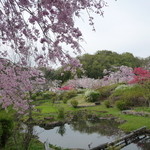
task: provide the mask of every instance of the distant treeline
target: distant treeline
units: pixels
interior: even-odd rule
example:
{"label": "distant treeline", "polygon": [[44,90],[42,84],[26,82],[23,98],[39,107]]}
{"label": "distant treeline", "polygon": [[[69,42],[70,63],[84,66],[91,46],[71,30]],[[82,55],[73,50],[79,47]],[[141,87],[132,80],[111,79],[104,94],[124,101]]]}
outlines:
{"label": "distant treeline", "polygon": [[[102,51],[98,51],[94,54],[85,54],[81,56],[77,57],[80,61],[83,66],[84,72],[78,69],[77,71],[77,75],[79,78],[83,76],[86,76],[90,78],[94,78],[96,79],[101,78],[104,76],[103,71],[105,69],[113,71],[114,67],[123,65],[134,68],[137,67],[148,67],[148,66],[150,63],[150,57],[144,58],[140,58],[136,57],[131,53],[127,52],[120,54],[118,54],[118,53],[106,50],[100,50]],[[47,80],[62,80],[63,83],[69,79],[72,79],[73,77],[72,73],[69,71],[64,72],[62,67],[59,68],[54,70],[49,70],[45,68],[41,68],[41,69],[44,73]],[[65,74],[61,75],[62,71]]]}

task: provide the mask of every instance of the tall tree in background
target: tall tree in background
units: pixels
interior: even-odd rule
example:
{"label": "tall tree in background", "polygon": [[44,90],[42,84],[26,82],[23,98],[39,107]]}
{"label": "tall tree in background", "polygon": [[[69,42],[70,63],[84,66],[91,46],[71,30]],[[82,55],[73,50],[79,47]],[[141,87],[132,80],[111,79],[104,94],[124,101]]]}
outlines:
{"label": "tall tree in background", "polygon": [[[133,54],[129,53],[118,54],[118,53],[106,50],[101,50],[103,51],[97,51],[94,55],[86,54],[82,56],[78,57],[82,65],[83,63],[83,69],[85,70],[85,74],[84,75],[90,78],[96,78],[94,79],[101,78],[104,76],[103,71],[105,69],[109,70],[114,69],[114,66],[118,67],[123,65],[126,66],[134,68],[134,67],[138,67],[142,65],[142,60],[139,58],[133,56]],[[111,70],[114,71],[116,70]]]}

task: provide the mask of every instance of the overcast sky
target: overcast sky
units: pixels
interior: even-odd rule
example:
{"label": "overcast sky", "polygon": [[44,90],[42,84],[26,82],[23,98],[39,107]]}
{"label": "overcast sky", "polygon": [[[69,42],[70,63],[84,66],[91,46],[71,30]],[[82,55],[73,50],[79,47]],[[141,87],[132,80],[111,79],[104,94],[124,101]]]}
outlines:
{"label": "overcast sky", "polygon": [[118,1],[112,0],[105,0],[107,1],[109,6],[108,7],[104,9],[104,19],[103,17],[95,16],[95,24],[96,32],[93,32],[91,27],[87,25],[88,23],[86,18],[83,14],[82,19],[76,20],[76,24],[80,27],[81,31],[82,31],[85,42],[82,42],[81,44],[85,51],[84,53],[88,53],[92,54],[96,52],[98,50],[109,50],[114,51],[118,53],[129,52],[138,57],[142,57],[144,58],[150,56],[150,0],[116,0]]}

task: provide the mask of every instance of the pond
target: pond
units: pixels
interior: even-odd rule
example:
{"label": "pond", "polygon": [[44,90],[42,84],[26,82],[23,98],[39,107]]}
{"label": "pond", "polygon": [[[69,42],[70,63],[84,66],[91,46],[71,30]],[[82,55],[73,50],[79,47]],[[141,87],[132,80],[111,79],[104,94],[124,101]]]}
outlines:
{"label": "pond", "polygon": [[116,122],[112,121],[91,121],[79,120],[81,121],[76,121],[71,123],[71,124],[66,123],[65,125],[51,129],[45,129],[41,127],[37,126],[34,126],[34,134],[36,134],[39,138],[40,141],[44,143],[45,142],[65,148],[87,149],[92,148],[104,143],[109,142],[113,140],[117,139],[123,135],[124,133],[117,128],[118,124]]}
{"label": "pond", "polygon": [[[125,135],[122,131],[117,128],[119,124],[114,121],[106,120],[92,120],[80,118],[69,123],[64,124],[63,126],[55,127],[52,129],[45,128],[38,126],[34,126],[34,135],[37,135],[39,139],[42,143],[49,143],[56,146],[64,148],[75,149],[83,149],[87,150],[93,148],[102,144],[116,140]],[[143,141],[133,143],[123,148],[122,150],[149,150],[150,148],[150,140],[148,139],[141,140]]]}

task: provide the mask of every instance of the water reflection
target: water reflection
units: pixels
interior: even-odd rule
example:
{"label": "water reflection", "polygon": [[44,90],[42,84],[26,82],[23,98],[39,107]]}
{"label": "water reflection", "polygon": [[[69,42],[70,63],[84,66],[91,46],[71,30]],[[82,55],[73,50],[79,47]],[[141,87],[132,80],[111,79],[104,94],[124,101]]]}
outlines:
{"label": "water reflection", "polygon": [[[37,135],[40,141],[44,143],[48,143],[64,148],[87,149],[85,150],[98,146],[107,142],[110,142],[115,140],[118,139],[124,135],[124,133],[117,128],[119,124],[114,121],[106,120],[99,120],[96,116],[82,112],[82,114],[81,115],[78,111],[77,114],[73,116],[71,123],[67,123],[61,126],[53,128],[54,129],[43,128],[39,126],[34,126],[34,135]],[[150,150],[150,139],[146,139],[139,142],[136,142],[129,145],[123,148],[122,150]]]}
{"label": "water reflection", "polygon": [[108,136],[114,136],[120,134],[124,134],[118,129],[118,125],[117,123],[113,121],[104,120],[94,121],[80,120],[77,122],[73,122],[71,125],[73,131],[79,131],[81,133],[86,133],[90,134],[93,133],[97,133],[101,135]]}
{"label": "water reflection", "polygon": [[61,135],[62,136],[65,134],[66,130],[65,125],[63,125],[59,127],[57,133]]}
{"label": "water reflection", "polygon": [[66,124],[62,126],[53,128],[54,129],[46,130],[38,126],[36,126],[35,125],[34,130],[38,136],[40,141],[44,143],[44,142],[48,142],[51,144],[63,147],[64,148],[72,148],[89,149],[89,143],[91,148],[95,147],[106,142],[109,142],[120,137],[120,134],[124,134],[117,128],[118,124],[112,121],[99,121],[89,120],[91,121],[85,120],[80,119],[75,121],[74,121],[70,124]]}

